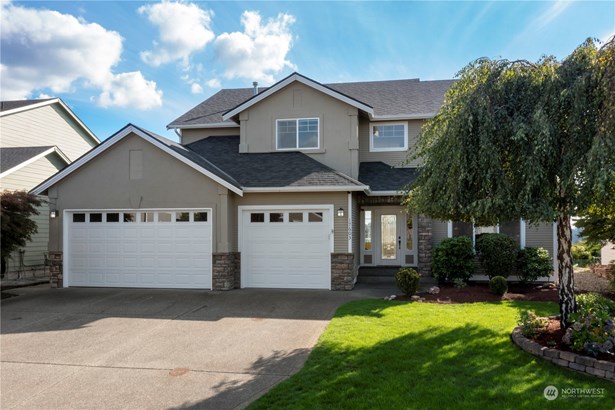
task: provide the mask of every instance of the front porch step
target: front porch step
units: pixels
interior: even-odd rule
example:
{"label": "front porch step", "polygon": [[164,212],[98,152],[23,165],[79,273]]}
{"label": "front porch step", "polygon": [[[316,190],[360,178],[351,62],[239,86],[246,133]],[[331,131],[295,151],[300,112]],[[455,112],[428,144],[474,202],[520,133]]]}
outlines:
{"label": "front porch step", "polygon": [[393,278],[395,274],[400,268],[399,266],[395,267],[360,267],[358,277],[386,277]]}

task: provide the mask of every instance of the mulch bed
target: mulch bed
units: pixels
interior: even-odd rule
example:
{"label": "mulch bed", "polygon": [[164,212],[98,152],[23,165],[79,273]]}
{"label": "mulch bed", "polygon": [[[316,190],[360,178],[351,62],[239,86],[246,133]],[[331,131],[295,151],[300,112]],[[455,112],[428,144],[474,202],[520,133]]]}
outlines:
{"label": "mulch bed", "polygon": [[[510,284],[508,292],[502,296],[497,295],[491,292],[487,284],[477,283],[472,283],[462,288],[456,288],[452,286],[445,285],[440,287],[440,291],[436,296],[425,292],[418,295],[426,300],[423,302],[440,303],[463,303],[486,302],[495,302],[505,300],[538,301],[548,301],[559,302],[557,287],[545,285],[539,288],[535,285],[526,285]],[[410,298],[402,295],[398,295],[395,300],[409,300]]]}
{"label": "mulch bed", "polygon": [[[573,352],[574,353],[583,355],[583,352],[573,351],[570,346],[562,342],[562,338],[565,334],[565,330],[561,328],[559,319],[548,319],[548,325],[544,331],[531,339],[543,346],[557,349],[563,351]],[[600,360],[615,362],[615,357],[607,354],[599,354],[596,358]]]}

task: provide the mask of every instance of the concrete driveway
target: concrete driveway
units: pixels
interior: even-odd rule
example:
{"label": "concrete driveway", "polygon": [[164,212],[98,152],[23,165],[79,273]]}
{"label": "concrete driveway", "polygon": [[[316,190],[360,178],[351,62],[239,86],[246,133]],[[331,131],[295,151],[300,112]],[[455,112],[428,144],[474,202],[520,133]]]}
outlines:
{"label": "concrete driveway", "polygon": [[274,290],[238,290],[227,292],[180,290],[108,289],[79,288],[60,289],[35,287],[10,290],[20,296],[1,301],[1,408],[85,409],[90,408],[198,408],[227,409],[243,407],[283,380],[299,370],[338,306],[349,300],[372,295],[361,291],[345,292]]}

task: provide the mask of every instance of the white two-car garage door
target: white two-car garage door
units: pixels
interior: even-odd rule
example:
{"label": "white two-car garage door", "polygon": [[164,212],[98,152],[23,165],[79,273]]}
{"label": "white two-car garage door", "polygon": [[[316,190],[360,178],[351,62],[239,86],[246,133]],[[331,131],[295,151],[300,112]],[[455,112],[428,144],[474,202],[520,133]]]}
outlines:
{"label": "white two-car garage door", "polygon": [[212,289],[212,214],[210,209],[196,210],[139,210],[65,211],[64,278],[65,286],[137,287],[150,288],[189,288]]}
{"label": "white two-car garage door", "polygon": [[260,207],[248,208],[240,207],[240,242],[242,287],[325,289],[331,289],[331,274],[330,257],[333,242],[332,207],[325,206],[317,208],[303,208],[297,209]]}

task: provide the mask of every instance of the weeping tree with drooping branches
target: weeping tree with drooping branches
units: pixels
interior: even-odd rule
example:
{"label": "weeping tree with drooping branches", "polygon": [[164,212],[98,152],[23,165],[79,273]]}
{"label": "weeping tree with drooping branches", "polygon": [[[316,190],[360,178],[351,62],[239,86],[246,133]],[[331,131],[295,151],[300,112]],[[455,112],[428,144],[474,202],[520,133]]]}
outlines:
{"label": "weeping tree with drooping branches", "polygon": [[592,201],[609,201],[608,186],[614,174],[615,130],[613,117],[615,113],[615,44],[613,40],[600,47],[589,38],[562,61],[546,56],[536,62],[481,59],[474,61],[459,72],[457,81],[446,94],[444,103],[439,113],[423,127],[413,158],[423,158],[420,175],[408,191],[406,202],[410,212],[426,214],[437,219],[472,222],[478,225],[491,225],[522,218],[530,223],[555,222],[557,227],[557,251],[561,326],[567,327],[576,308],[571,250],[571,216],[588,207]]}

